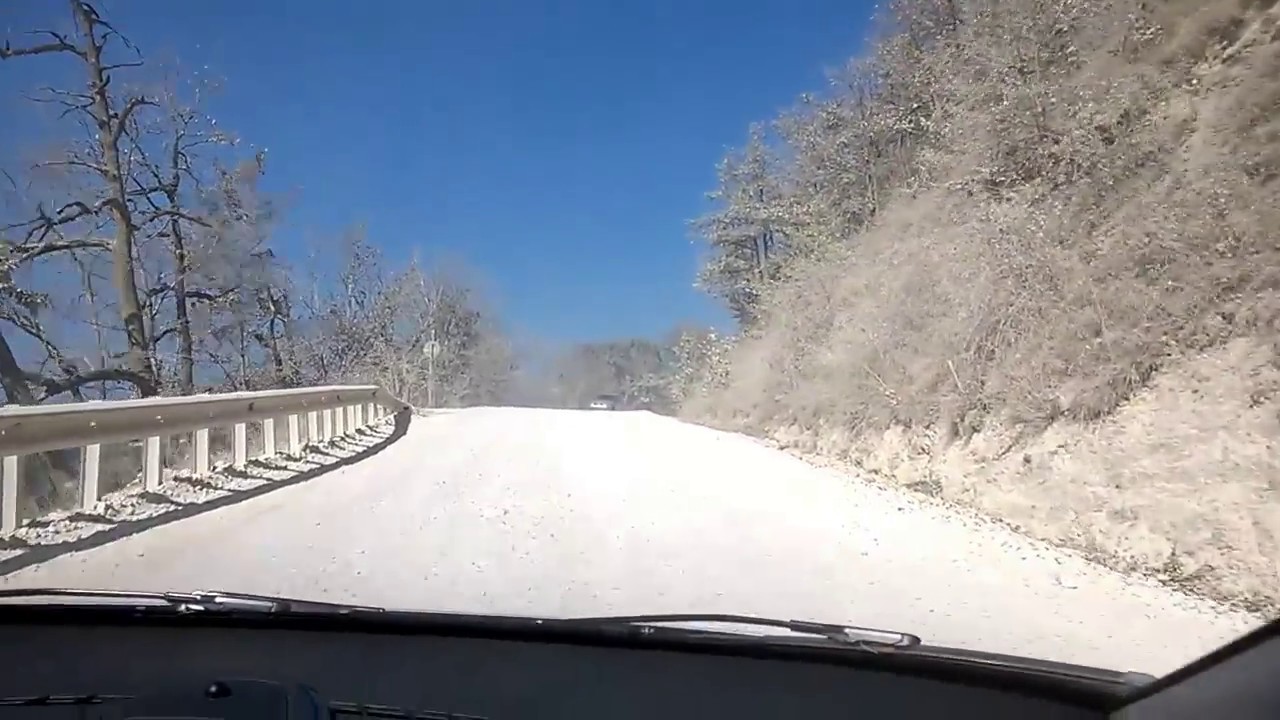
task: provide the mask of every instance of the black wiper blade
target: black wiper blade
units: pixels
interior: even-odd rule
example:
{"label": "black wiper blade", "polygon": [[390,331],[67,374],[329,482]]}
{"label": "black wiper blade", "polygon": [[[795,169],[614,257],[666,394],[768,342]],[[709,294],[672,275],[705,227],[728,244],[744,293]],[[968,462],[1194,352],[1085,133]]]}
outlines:
{"label": "black wiper blade", "polygon": [[127,695],[93,694],[89,695],[60,695],[0,697],[0,707],[46,707],[69,706],[98,705],[118,701],[132,699],[133,696]]}
{"label": "black wiper blade", "polygon": [[205,590],[190,592],[161,592],[58,588],[22,588],[0,590],[0,607],[10,603],[6,600],[21,600],[23,606],[30,606],[35,599],[50,598],[47,604],[62,606],[72,604],[95,608],[119,607],[181,613],[216,613],[251,612],[272,614],[283,613],[327,613],[340,614],[385,612],[385,608],[318,601],[314,601],[227,591]]}
{"label": "black wiper blade", "polygon": [[[574,626],[607,627],[627,626],[638,628],[646,632],[655,632],[657,628],[709,634],[725,635],[724,631],[683,628],[666,628],[661,626],[678,623],[715,623],[754,627],[779,628],[796,634],[821,637],[832,642],[861,649],[886,651],[912,648],[921,645],[921,638],[913,634],[897,631],[821,622],[768,618],[729,614],[652,614],[648,615],[581,617],[549,622]],[[774,641],[783,639],[776,636],[764,636],[765,640]],[[726,633],[730,635],[743,635],[740,633]]]}

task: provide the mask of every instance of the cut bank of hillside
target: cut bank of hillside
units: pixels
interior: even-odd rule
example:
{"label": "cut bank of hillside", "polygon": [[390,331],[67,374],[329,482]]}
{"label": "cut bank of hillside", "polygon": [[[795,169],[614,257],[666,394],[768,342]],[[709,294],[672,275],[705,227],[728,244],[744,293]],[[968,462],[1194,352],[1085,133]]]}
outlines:
{"label": "cut bank of hillside", "polygon": [[838,76],[828,97],[807,100],[764,131],[722,166],[719,211],[699,224],[713,251],[702,280],[733,307],[746,329],[701,375],[704,381],[683,401],[683,414],[715,425],[751,432],[1006,520],[1032,535],[1082,550],[1105,562],[1256,607],[1280,606],[1280,50],[1280,8],[1274,0],[899,0],[874,51]]}

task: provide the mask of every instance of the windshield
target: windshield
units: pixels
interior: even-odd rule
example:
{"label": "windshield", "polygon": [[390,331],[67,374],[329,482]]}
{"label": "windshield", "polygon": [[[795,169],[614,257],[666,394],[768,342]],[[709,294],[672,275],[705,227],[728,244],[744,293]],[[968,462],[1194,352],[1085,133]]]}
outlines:
{"label": "windshield", "polygon": [[560,617],[705,612],[855,625],[918,635],[924,643],[1162,675],[1274,617],[1280,597],[1279,368],[1280,112],[1279,5],[1222,0],[1153,4],[1138,0],[630,3],[319,3],[302,8],[276,0],[185,2],[8,2],[0,12],[0,171],[0,588],[228,591],[406,609]]}

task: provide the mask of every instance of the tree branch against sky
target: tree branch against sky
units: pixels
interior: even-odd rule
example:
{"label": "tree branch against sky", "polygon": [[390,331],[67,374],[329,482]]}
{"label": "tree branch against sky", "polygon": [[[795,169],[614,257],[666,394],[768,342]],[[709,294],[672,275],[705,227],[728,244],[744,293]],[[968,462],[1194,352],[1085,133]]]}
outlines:
{"label": "tree branch against sky", "polygon": [[[50,127],[63,136],[54,154],[25,166],[4,169],[16,193],[0,229],[0,376],[7,403],[32,404],[66,395],[79,400],[90,386],[102,397],[190,393],[213,389],[256,389],[314,383],[389,381],[407,398],[424,401],[436,389],[443,404],[499,400],[515,362],[496,319],[480,309],[474,289],[414,262],[399,268],[387,263],[359,230],[343,234],[347,263],[336,275],[300,276],[274,248],[273,236],[286,220],[275,197],[263,188],[266,152],[242,146],[210,113],[214,81],[152,62],[95,3],[72,0],[63,9],[73,29],[63,32],[53,8],[44,26],[6,38],[0,52],[5,70],[22,73],[41,89],[24,95],[27,109],[53,120]],[[39,79],[53,56],[71,58],[80,79],[56,88]],[[442,347],[429,378],[422,343],[430,331]]]}

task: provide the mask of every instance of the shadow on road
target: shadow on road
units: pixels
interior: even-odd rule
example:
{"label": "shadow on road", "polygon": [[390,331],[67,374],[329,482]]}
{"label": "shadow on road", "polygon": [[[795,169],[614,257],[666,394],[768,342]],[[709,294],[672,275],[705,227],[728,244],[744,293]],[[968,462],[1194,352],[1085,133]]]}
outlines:
{"label": "shadow on road", "polygon": [[[232,492],[227,495],[202,502],[182,503],[166,496],[149,493],[152,502],[158,501],[173,505],[174,509],[152,516],[133,520],[113,521],[98,515],[78,514],[66,519],[101,523],[108,528],[78,539],[46,544],[22,544],[20,554],[0,561],[0,577],[69,553],[95,548],[153,528],[234,504],[306,481],[373,456],[405,435],[413,415],[407,410],[395,414],[393,431],[386,437],[373,445],[352,444],[350,449],[361,448],[356,453],[345,457],[324,453],[336,461],[322,465],[312,466],[287,479],[271,481],[252,489]],[[203,481],[193,478],[175,478],[171,482],[200,485]],[[238,477],[255,477],[243,471],[236,471]],[[255,464],[271,466],[255,460]]]}

